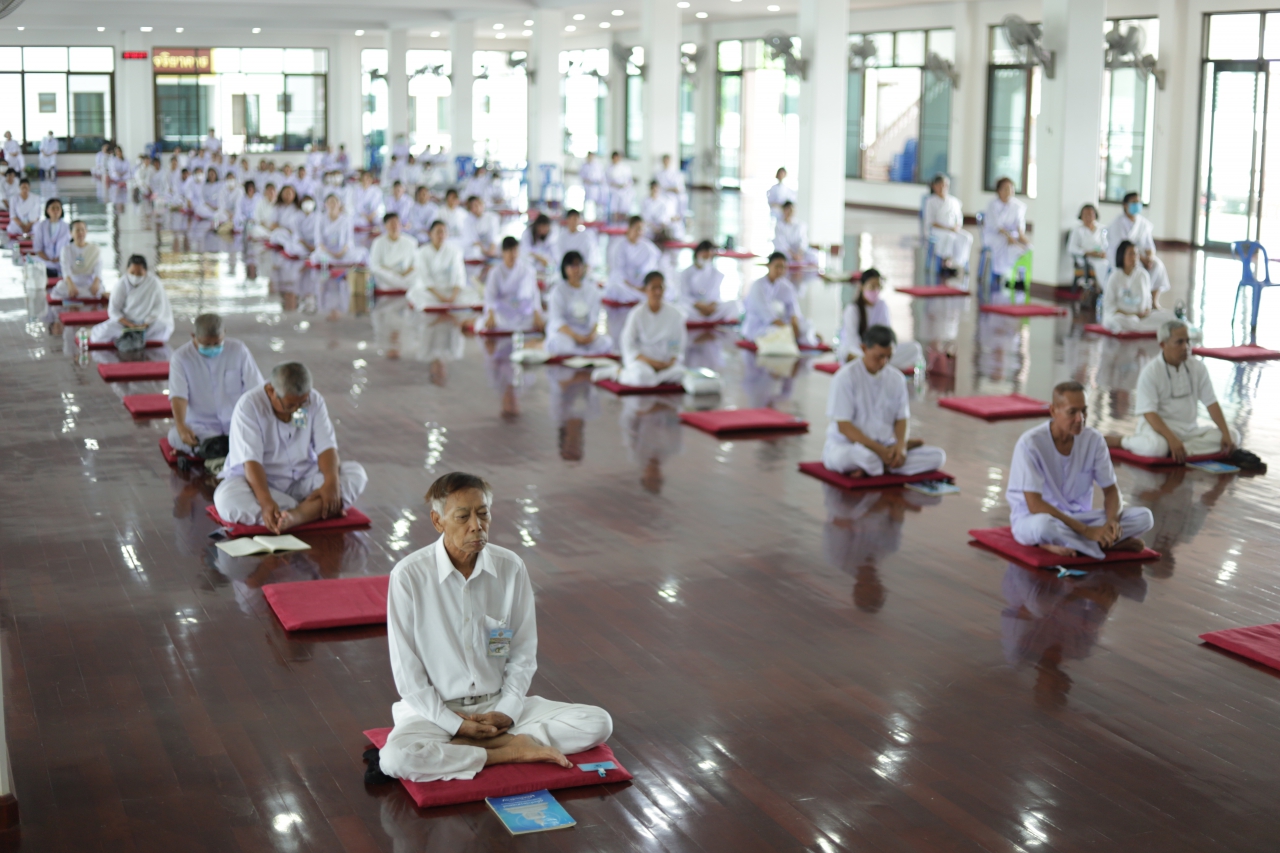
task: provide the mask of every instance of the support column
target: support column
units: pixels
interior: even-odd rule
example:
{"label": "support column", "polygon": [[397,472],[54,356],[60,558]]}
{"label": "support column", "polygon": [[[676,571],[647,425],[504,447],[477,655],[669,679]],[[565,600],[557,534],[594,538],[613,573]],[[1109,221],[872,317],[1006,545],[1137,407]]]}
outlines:
{"label": "support column", "polygon": [[1081,203],[1097,201],[1099,164],[1100,112],[1103,85],[1105,0],[1044,0],[1043,17],[1046,49],[1056,52],[1055,79],[1042,76],[1041,112],[1036,130],[1036,171],[1037,197],[1029,202],[1029,219],[1034,220],[1033,280],[1050,284],[1070,283],[1070,259],[1065,255],[1064,234],[1075,220]]}
{"label": "support column", "polygon": [[408,30],[390,30],[387,37],[388,57],[388,163],[391,149],[397,138],[403,135],[407,138],[409,126],[408,107],[408,82],[406,66],[406,53],[408,42]]}
{"label": "support column", "polygon": [[803,57],[808,60],[807,74],[800,87],[800,137],[798,207],[799,218],[807,223],[811,242],[820,246],[839,246],[844,240],[846,100],[848,74],[847,55],[847,35],[848,5],[846,0],[801,0],[798,21]]}
{"label": "support column", "polygon": [[563,120],[561,114],[561,77],[559,69],[563,14],[555,9],[542,9],[533,13],[534,31],[530,53],[529,115],[528,132],[529,191],[531,200],[540,195],[542,187],[541,164],[552,164],[563,170]]}
{"label": "support column", "polygon": [[711,36],[709,24],[701,24],[698,29],[698,43],[695,101],[695,151],[694,168],[690,177],[692,184],[715,187],[718,178],[716,142],[717,118],[716,112],[717,94],[717,67],[716,44]]}
{"label": "support column", "polygon": [[643,143],[638,178],[638,196],[643,197],[647,183],[660,165],[662,154],[670,154],[675,160],[679,154],[679,90],[681,71],[679,52],[681,39],[681,10],[668,0],[651,0],[642,4],[641,34],[644,51],[643,113],[644,117]]}
{"label": "support column", "polygon": [[474,20],[455,21],[451,26],[450,37],[451,65],[452,69],[450,102],[451,122],[451,155],[473,155],[474,145],[472,123],[473,102],[473,54],[475,49]]}
{"label": "support column", "polygon": [[361,92],[362,76],[359,39],[349,34],[339,37],[330,70],[329,82],[332,92],[330,102],[332,106],[328,133],[329,141],[335,152],[340,144],[345,146],[354,166],[362,167],[368,162],[363,147],[363,101]]}
{"label": "support column", "polygon": [[[126,158],[131,160],[142,152],[144,146],[156,140],[157,136],[154,113],[154,91],[151,62],[131,61],[117,62],[118,73],[117,82],[118,91],[124,96],[117,98],[118,110],[116,131],[119,137],[118,141],[125,153]],[[129,51],[150,51],[152,46],[149,42],[150,36],[139,32],[135,29],[123,31],[121,49]],[[201,128],[201,136],[206,132],[208,128]],[[34,162],[35,158],[30,157],[28,162]]]}

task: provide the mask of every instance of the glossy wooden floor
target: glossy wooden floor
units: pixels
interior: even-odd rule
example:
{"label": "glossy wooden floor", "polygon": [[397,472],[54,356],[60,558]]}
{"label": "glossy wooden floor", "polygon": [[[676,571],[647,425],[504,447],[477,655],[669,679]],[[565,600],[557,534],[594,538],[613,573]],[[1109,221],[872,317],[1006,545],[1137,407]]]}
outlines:
{"label": "glossy wooden floor", "polygon": [[[1280,677],[1198,643],[1202,631],[1280,620],[1278,479],[1119,469],[1125,499],[1153,509],[1163,561],[1066,580],[1024,570],[967,545],[967,529],[1007,522],[1003,493],[1011,446],[1028,421],[988,425],[936,407],[939,394],[1018,390],[1040,395],[1069,375],[1089,383],[1092,424],[1128,427],[1136,372],[1155,346],[1081,339],[1078,318],[989,325],[971,305],[922,307],[889,295],[898,330],[956,352],[956,377],[919,381],[912,431],[946,448],[962,494],[930,501],[900,490],[842,495],[796,472],[797,462],[819,458],[829,377],[806,365],[778,378],[722,338],[702,341],[695,357],[726,372],[725,405],[771,405],[812,419],[810,434],[765,441],[722,441],[680,425],[676,412],[691,399],[612,398],[563,368],[516,371],[472,338],[439,385],[413,355],[387,362],[367,317],[336,322],[281,312],[264,279],[247,283],[225,256],[173,252],[174,238],[129,206],[116,213],[86,198],[78,206],[120,253],[159,244],[183,336],[196,310],[219,309],[265,367],[286,356],[308,362],[337,422],[343,456],[365,464],[371,483],[360,505],[375,521],[369,532],[310,538],[316,550],[286,559],[223,561],[208,539],[210,486],[170,471],[155,447],[168,422],[133,422],[88,359],[29,319],[13,270],[0,283],[0,356],[3,360],[0,609],[7,733],[23,826],[3,843],[31,851],[651,851],[1277,851],[1280,842]],[[264,604],[263,583],[388,572],[397,560],[434,539],[422,496],[433,477],[455,468],[484,474],[497,489],[494,540],[526,559],[537,590],[541,643],[534,693],[606,706],[615,719],[614,751],[637,778],[630,786],[561,793],[578,828],[515,841],[482,804],[419,812],[399,787],[364,788],[361,729],[389,724],[394,692],[382,629],[286,636]],[[1280,458],[1280,364],[1209,363],[1230,419],[1263,457]],[[1184,297],[1218,339],[1229,338],[1230,271],[1206,279],[1206,258],[1170,257]],[[911,275],[910,220],[851,220],[849,242],[900,280]],[[826,323],[837,290],[816,287],[809,302]]]}

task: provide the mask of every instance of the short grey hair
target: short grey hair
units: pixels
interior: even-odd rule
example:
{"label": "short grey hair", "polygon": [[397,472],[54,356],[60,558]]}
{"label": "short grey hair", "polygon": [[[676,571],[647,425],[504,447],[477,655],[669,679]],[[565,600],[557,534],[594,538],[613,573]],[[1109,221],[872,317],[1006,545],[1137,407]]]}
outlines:
{"label": "short grey hair", "polygon": [[440,477],[433,482],[425,496],[433,511],[443,517],[448,497],[454,493],[469,489],[478,489],[483,493],[486,504],[491,507],[493,502],[493,492],[488,482],[479,476],[463,472],[451,472]]}
{"label": "short grey hair", "polygon": [[271,375],[271,383],[273,388],[278,395],[289,396],[306,396],[312,391],[312,379],[309,369],[301,363],[295,362],[289,362],[276,365],[273,369]]}
{"label": "short grey hair", "polygon": [[212,313],[205,313],[195,317],[195,333],[197,338],[206,339],[217,338],[223,334],[223,321],[220,315]]}
{"label": "short grey hair", "polygon": [[1158,343],[1163,343],[1170,338],[1174,330],[1178,328],[1189,330],[1187,323],[1180,319],[1175,318],[1164,322],[1159,328],[1157,332],[1157,339]]}

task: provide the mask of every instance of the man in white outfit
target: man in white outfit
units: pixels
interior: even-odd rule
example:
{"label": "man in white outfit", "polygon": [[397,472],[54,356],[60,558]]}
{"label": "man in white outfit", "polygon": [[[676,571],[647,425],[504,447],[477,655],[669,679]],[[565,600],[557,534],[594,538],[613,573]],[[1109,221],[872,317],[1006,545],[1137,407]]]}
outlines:
{"label": "man in white outfit", "polygon": [[47,134],[41,141],[39,147],[39,168],[43,176],[49,180],[56,180],[57,156],[59,149],[59,144],[52,129]]}
{"label": "man in white outfit", "polygon": [[614,151],[611,156],[611,164],[606,171],[607,180],[609,189],[609,209],[611,218],[620,219],[629,216],[634,202],[634,179],[630,165],[623,160],[620,152]]}
{"label": "man in white outfit", "polygon": [[190,454],[206,439],[229,434],[233,412],[237,402],[244,393],[263,384],[264,380],[249,349],[241,341],[225,338],[222,319],[218,314],[207,313],[197,316],[191,341],[177,348],[170,359],[169,392],[174,422],[167,439],[172,448]]}
{"label": "man in white outfit", "polygon": [[795,201],[797,196],[794,190],[785,183],[787,172],[785,168],[780,167],[776,173],[776,183],[768,189],[766,196],[772,218],[775,223],[782,218],[782,212],[784,204]]}
{"label": "man in white outfit", "polygon": [[643,289],[646,301],[631,310],[624,325],[620,343],[624,365],[617,378],[621,384],[637,387],[651,387],[663,384],[682,382],[685,374],[683,359],[686,342],[685,318],[680,310],[664,301],[665,280],[661,272],[651,271],[644,278]]}
{"label": "man in white outfit", "polygon": [[580,168],[579,175],[584,187],[584,208],[586,203],[594,203],[597,219],[601,212],[607,205],[609,195],[607,186],[605,166],[596,157],[595,152],[588,152],[586,159]]}
{"label": "man in white outfit", "polygon": [[969,261],[973,239],[972,235],[964,230],[964,217],[960,201],[949,194],[949,177],[938,173],[931,183],[931,194],[926,202],[924,212],[924,227],[934,242],[936,255],[942,260],[944,275],[956,275],[964,269]]}
{"label": "man in white outfit", "polygon": [[403,233],[400,218],[396,213],[386,213],[383,218],[383,233],[373,241],[370,251],[369,269],[378,285],[378,289],[408,291],[416,281],[415,266],[418,245],[415,239]]}
{"label": "man in white outfit", "polygon": [[830,418],[821,461],[828,470],[851,476],[914,475],[938,469],[946,462],[945,450],[908,438],[909,396],[905,376],[898,369],[888,369],[897,339],[891,328],[876,325],[868,328],[862,339],[863,357],[847,363],[832,378],[827,413]]}
{"label": "man in white outfit", "polygon": [[493,266],[484,289],[483,328],[489,331],[510,332],[543,331],[545,323],[541,310],[541,297],[532,267],[519,256],[519,240],[508,235],[502,242],[501,261]]}
{"label": "man in white outfit", "polygon": [[20,178],[18,193],[11,198],[8,206],[10,216],[10,220],[6,230],[9,236],[15,238],[20,238],[31,234],[35,223],[40,220],[44,207],[44,202],[40,197],[30,192],[30,181],[26,178]]}
{"label": "man in white outfit", "polygon": [[339,461],[336,439],[323,397],[312,389],[311,373],[303,364],[292,362],[275,366],[270,381],[243,394],[233,410],[229,434],[230,451],[213,499],[219,516],[228,522],[265,526],[276,535],[302,523],[345,515],[345,508],[353,505],[367,484],[367,473],[359,463]]}
{"label": "man in white outfit", "polygon": [[1139,193],[1131,192],[1124,197],[1122,213],[1107,227],[1108,249],[1108,258],[1114,259],[1119,245],[1125,241],[1132,243],[1137,251],[1139,261],[1149,274],[1153,306],[1159,308],[1159,295],[1170,289],[1171,285],[1165,265],[1156,255],[1152,222],[1140,214],[1143,208]]}
{"label": "man in white outfit", "polygon": [[716,247],[711,241],[703,240],[695,248],[694,263],[682,271],[680,279],[679,307],[684,313],[688,322],[702,322],[727,323],[737,321],[741,314],[741,306],[738,300],[722,300],[721,289],[724,276],[714,265]]}
{"label": "man in white outfit", "polygon": [[[1055,386],[1050,409],[1050,420],[1025,432],[1015,445],[1006,494],[1013,536],[1022,545],[1039,546],[1058,556],[1088,556],[1103,560],[1106,550],[1141,551],[1145,546],[1139,536],[1154,527],[1152,512],[1144,507],[1123,508],[1105,438],[1099,431],[1085,426],[1087,408],[1083,385],[1068,380]],[[1092,509],[1094,484],[1103,490],[1104,510]]]}
{"label": "man in white outfit", "polygon": [[[1191,346],[1188,326],[1183,321],[1174,319],[1164,323],[1157,332],[1162,356],[1148,362],[1139,375],[1134,412],[1140,419],[1133,435],[1124,437],[1107,435],[1107,444],[1112,447],[1119,446],[1138,455],[1152,457],[1172,456],[1177,462],[1184,462],[1187,456],[1229,453],[1239,444],[1239,434],[1227,424],[1207,370],[1202,361],[1190,357]],[[1198,415],[1199,404],[1204,404],[1213,424],[1200,423]]]}
{"label": "man in white outfit", "polygon": [[129,257],[126,272],[111,293],[108,304],[108,319],[91,327],[89,338],[92,343],[107,343],[116,341],[128,330],[141,330],[146,341],[168,341],[174,330],[173,312],[163,285],[155,274],[148,272],[146,259],[139,254]]}
{"label": "man in white outfit", "polygon": [[769,256],[766,275],[751,284],[744,301],[744,311],[740,334],[746,340],[755,341],[776,326],[791,326],[797,344],[816,345],[820,340],[803,314],[796,288],[787,277],[788,263],[785,255],[776,251]]}
{"label": "man in white outfit", "polygon": [[601,708],[553,701],[527,694],[537,666],[537,631],[533,590],[523,561],[514,552],[488,543],[493,491],[483,479],[466,473],[450,473],[433,482],[427,494],[433,525],[442,537],[398,563],[391,573],[388,593],[387,620],[390,663],[400,700],[391,707],[395,725],[381,750],[366,752],[368,782],[386,781],[384,775],[417,782],[472,778],[488,765],[544,762],[572,768],[566,757],[602,745],[612,735],[612,717]]}
{"label": "man in white outfit", "polygon": [[443,221],[435,220],[428,229],[428,241],[418,249],[417,280],[407,293],[407,302],[417,312],[434,305],[453,305],[463,303],[467,284],[462,251],[455,243],[447,239],[448,229]]}

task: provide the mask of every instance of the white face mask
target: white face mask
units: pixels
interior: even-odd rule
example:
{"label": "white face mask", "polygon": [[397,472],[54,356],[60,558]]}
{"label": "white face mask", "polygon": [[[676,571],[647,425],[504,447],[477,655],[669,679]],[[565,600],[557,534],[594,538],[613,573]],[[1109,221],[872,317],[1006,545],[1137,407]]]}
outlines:
{"label": "white face mask", "polygon": [[141,275],[136,275],[130,272],[126,272],[126,279],[129,284],[135,286],[140,284],[145,278],[145,274]]}
{"label": "white face mask", "polygon": [[194,177],[197,183],[204,183],[206,179],[204,174],[198,174]]}
{"label": "white face mask", "polygon": [[315,209],[315,202],[312,200],[306,200],[301,203],[301,208],[304,212],[309,213],[313,212]]}

